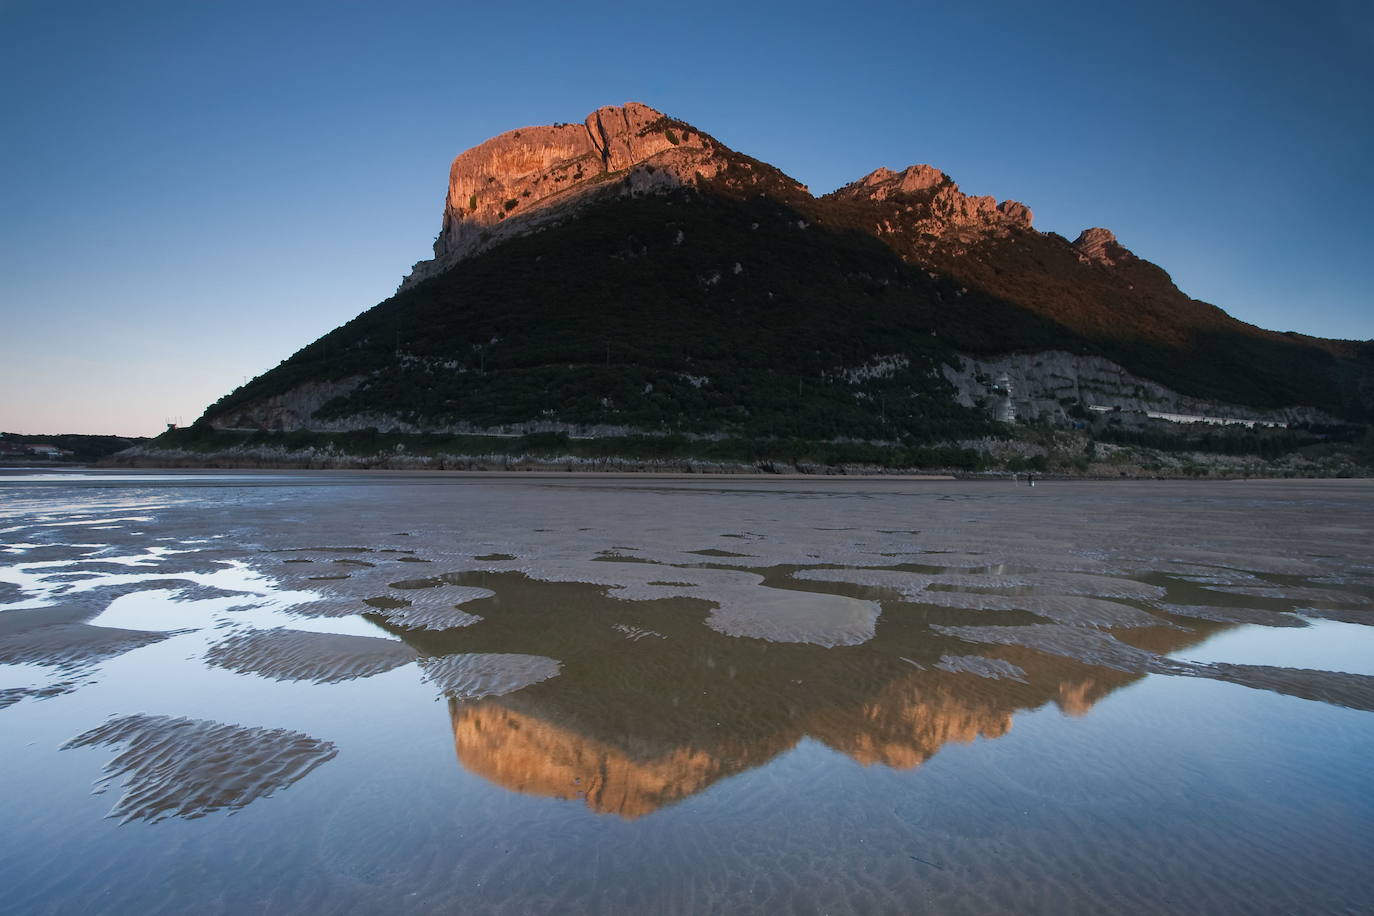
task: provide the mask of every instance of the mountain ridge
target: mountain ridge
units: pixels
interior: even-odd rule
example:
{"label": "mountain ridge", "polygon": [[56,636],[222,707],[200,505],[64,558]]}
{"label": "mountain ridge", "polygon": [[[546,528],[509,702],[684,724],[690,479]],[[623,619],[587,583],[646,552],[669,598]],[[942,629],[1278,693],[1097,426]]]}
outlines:
{"label": "mountain ridge", "polygon": [[[989,401],[1020,398],[1045,423],[1070,425],[1090,407],[1178,413],[1180,403],[1253,421],[1366,422],[1374,402],[1374,342],[1327,340],[1258,329],[1181,293],[1163,269],[1130,253],[1106,228],[1087,228],[1075,241],[1036,230],[1026,204],[964,194],[946,173],[928,165],[878,170],[820,197],[775,167],[729,148],[704,131],[639,103],[597,109],[584,122],[511,130],[462,153],[453,162],[434,259],[418,262],[395,295],[209,407],[203,421],[217,428],[344,430],[372,427],[412,432],[544,429],[897,441],[953,441],[994,431]],[[972,357],[1055,352],[1108,361],[1136,382],[1103,383],[1101,373],[1065,388],[1063,359],[1038,376],[1030,364],[1011,392],[961,373],[957,364]],[[1141,379],[1160,384],[1163,394],[1142,392]]]}

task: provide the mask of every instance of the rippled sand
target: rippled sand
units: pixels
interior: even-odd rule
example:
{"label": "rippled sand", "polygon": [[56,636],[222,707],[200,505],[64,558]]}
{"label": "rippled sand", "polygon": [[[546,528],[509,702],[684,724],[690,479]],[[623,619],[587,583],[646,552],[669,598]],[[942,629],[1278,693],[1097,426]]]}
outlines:
{"label": "rippled sand", "polygon": [[[1374,743],[1374,672],[1348,666],[1365,638],[1374,658],[1374,487],[1367,482],[1093,483],[924,482],[892,480],[724,481],[293,474],[30,482],[0,479],[0,738],[15,775],[0,795],[0,819],[19,826],[0,846],[17,912],[113,911],[432,912],[1358,912],[1374,906],[1362,865],[1374,852],[1374,783],[1365,762]],[[1272,662],[1289,635],[1320,642],[1330,632],[1330,670]],[[1194,661],[1221,635],[1240,641],[1233,661]],[[122,790],[112,809],[87,798],[90,780]],[[1245,640],[1267,634],[1263,660],[1245,658]]]}
{"label": "rippled sand", "polygon": [[205,655],[206,662],[234,671],[256,674],[279,680],[300,680],[321,683],[331,683],[378,674],[413,662],[416,656],[413,650],[389,640],[337,634],[301,632],[279,627],[268,630],[255,629],[236,633],[211,646]]}
{"label": "rippled sand", "polygon": [[106,765],[104,783],[122,779],[125,789],[109,813],[112,818],[156,821],[172,815],[195,819],[216,811],[237,809],[287,787],[336,754],[334,746],[300,733],[278,729],[244,728],[212,722],[162,716],[131,715],[114,719],[67,742],[63,748],[114,745],[125,748]]}

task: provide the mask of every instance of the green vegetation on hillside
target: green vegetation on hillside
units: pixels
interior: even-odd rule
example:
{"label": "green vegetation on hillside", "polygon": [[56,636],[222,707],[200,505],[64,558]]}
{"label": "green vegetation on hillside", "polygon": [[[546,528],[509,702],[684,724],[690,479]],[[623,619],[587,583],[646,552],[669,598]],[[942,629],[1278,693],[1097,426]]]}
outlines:
{"label": "green vegetation on hillside", "polygon": [[[925,199],[870,201],[815,199],[771,165],[722,149],[720,172],[699,190],[601,200],[565,222],[507,241],[383,302],[212,405],[205,415],[219,426],[257,427],[256,407],[307,382],[350,381],[355,387],[319,408],[314,418],[349,425],[435,430],[547,423],[661,435],[712,436],[740,440],[883,441],[909,448],[1007,433],[982,411],[958,407],[938,367],[960,351],[978,354],[1056,350],[1103,356],[1185,394],[1258,407],[1308,405],[1354,421],[1369,420],[1374,399],[1374,344],[1317,340],[1255,329],[1180,293],[1162,270],[1122,251],[1116,268],[1084,263],[1065,239],[1024,229],[961,246],[902,233],[875,235],[875,220],[914,226],[907,208]],[[665,122],[661,128],[685,133],[691,126]]]}
{"label": "green vegetation on hillside", "polygon": [[124,437],[104,435],[64,434],[42,434],[24,435],[0,432],[0,439],[15,445],[40,443],[49,444],[73,453],[69,456],[63,456],[60,460],[72,462],[91,462],[100,460],[132,446],[150,441],[141,437]]}
{"label": "green vegetation on hillside", "polygon": [[[986,238],[969,247],[916,235],[911,206],[920,214],[931,193],[917,191],[874,202],[824,197],[809,208],[825,225],[863,229],[881,221],[895,230],[882,236],[895,252],[966,289],[965,302],[976,313],[1014,302],[1017,313],[1037,317],[1054,329],[1049,342],[1058,349],[1099,355],[1187,395],[1258,407],[1313,406],[1355,421],[1374,418],[1374,342],[1328,340],[1265,330],[1240,322],[1215,306],[1192,299],[1177,289],[1165,270],[1114,245],[1115,266],[1083,264],[1073,246],[1061,236],[1024,229]],[[1034,339],[1031,326],[976,326],[961,317],[956,326],[939,329],[976,353],[1038,349],[1047,338]]]}
{"label": "green vegetation on hillside", "polygon": [[1041,425],[1017,426],[1011,438],[983,444],[980,448],[904,446],[857,442],[820,442],[791,439],[696,439],[681,435],[639,435],[575,438],[563,433],[538,433],[516,436],[381,433],[373,428],[336,433],[216,430],[204,423],[166,433],[144,450],[114,458],[114,463],[141,466],[366,468],[465,470],[648,470],[673,472],[756,471],[767,473],[849,473],[876,470],[975,473],[1029,472],[1077,476],[1120,477],[1368,476],[1374,472],[1374,433],[1347,426],[1332,429],[1262,430],[1185,428],[1183,437],[1157,429],[1096,428],[1090,431],[1056,429]]}
{"label": "green vegetation on hillside", "polygon": [[563,433],[534,433],[518,436],[381,433],[373,428],[341,433],[214,430],[204,425],[170,431],[157,439],[156,446],[227,458],[236,450],[279,450],[308,466],[310,452],[374,458],[380,463],[388,457],[498,456],[552,460],[569,458],[589,460],[610,459],[650,462],[699,462],[748,465],[771,470],[790,470],[799,466],[836,467],[859,465],[880,468],[905,468],[979,470],[987,466],[986,459],[973,449],[950,447],[889,446],[860,442],[820,442],[801,439],[695,439],[680,435],[638,435],[573,438]]}
{"label": "green vegetation on hillside", "polygon": [[1366,428],[1354,425],[1333,427],[1313,426],[1287,429],[1247,428],[1240,426],[1213,426],[1199,423],[1181,426],[1163,421],[1153,421],[1144,428],[1127,428],[1104,424],[1092,432],[1097,441],[1155,449],[1185,451],[1213,454],[1255,456],[1265,460],[1278,458],[1314,446],[1343,446],[1355,453],[1367,436]]}
{"label": "green vegetation on hillside", "polygon": [[[955,405],[938,365],[953,358],[953,343],[933,328],[1022,327],[1021,339],[1051,340],[1054,329],[1009,307],[993,305],[961,320],[965,307],[956,296],[867,235],[808,227],[796,211],[765,198],[742,200],[684,192],[673,196],[617,201],[593,208],[571,224],[511,240],[391,299],[324,337],[213,406],[207,414],[234,425],[234,408],[313,380],[367,378],[353,393],[326,404],[316,415],[327,420],[382,414],[430,429],[465,422],[481,426],[543,421],[754,438],[875,439],[923,443],[996,433],[997,427],[982,413]],[[872,377],[844,377],[879,355],[901,354],[904,362]]]}

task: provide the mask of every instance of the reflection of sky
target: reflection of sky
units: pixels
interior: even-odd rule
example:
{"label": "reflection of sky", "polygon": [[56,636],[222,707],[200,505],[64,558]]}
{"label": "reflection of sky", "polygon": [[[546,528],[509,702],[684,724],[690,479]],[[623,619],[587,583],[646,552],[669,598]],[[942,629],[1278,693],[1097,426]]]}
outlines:
{"label": "reflection of sky", "polygon": [[[87,622],[92,625],[124,629],[166,632],[189,628],[202,629],[226,626],[245,626],[263,629],[282,627],[300,631],[386,638],[396,638],[356,614],[343,617],[308,617],[287,613],[284,609],[316,598],[311,592],[276,591],[265,597],[266,591],[258,583],[248,582],[243,587],[264,593],[188,601],[175,600],[171,591],[138,592],[116,598],[104,611]],[[235,588],[224,579],[233,580],[239,576],[198,576],[191,574],[181,577],[224,588]]]}
{"label": "reflection of sky", "polygon": [[1364,249],[1370,143],[1371,32],[1368,5],[1347,0],[1307,6],[1299,18],[1279,4],[1065,4],[696,4],[693,15],[583,4],[456,4],[419,0],[396,4],[191,4],[156,0],[138,4],[0,3],[0,110],[7,132],[0,280],[0,429],[155,434],[167,418],[189,422],[211,401],[387,296],[434,238],[450,158],[491,135],[527,124],[579,120],[595,107],[638,98],[685,119],[825,193],[880,166],[933,162],[970,192],[1026,201],[1041,228],[1073,237],[1086,226],[1108,225],[1136,252],[1166,267],[1185,290],[1264,326],[1359,338],[1374,336],[1366,295],[1374,280]]}
{"label": "reflection of sky", "polygon": [[1194,661],[1266,665],[1374,675],[1374,627],[1313,618],[1307,628],[1245,626],[1220,632],[1201,644],[1173,653],[1172,657]]}

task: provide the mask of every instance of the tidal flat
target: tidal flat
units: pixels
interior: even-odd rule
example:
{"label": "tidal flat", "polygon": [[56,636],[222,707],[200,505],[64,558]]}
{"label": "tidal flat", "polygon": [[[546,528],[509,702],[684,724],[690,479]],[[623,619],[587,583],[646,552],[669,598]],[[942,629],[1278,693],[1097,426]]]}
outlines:
{"label": "tidal flat", "polygon": [[141,913],[1365,913],[1374,906],[1374,481],[973,481],[305,472],[260,473],[0,471],[0,913]]}

